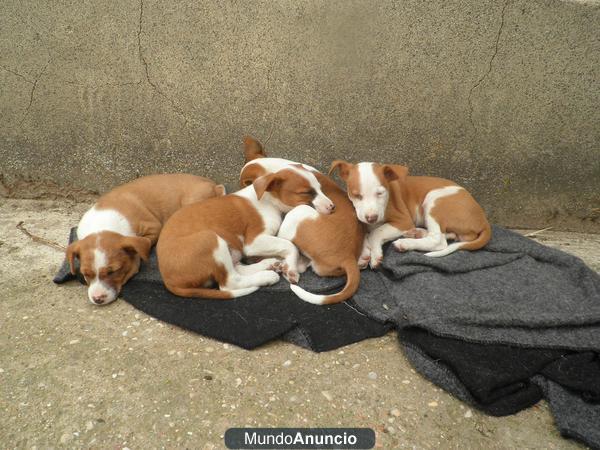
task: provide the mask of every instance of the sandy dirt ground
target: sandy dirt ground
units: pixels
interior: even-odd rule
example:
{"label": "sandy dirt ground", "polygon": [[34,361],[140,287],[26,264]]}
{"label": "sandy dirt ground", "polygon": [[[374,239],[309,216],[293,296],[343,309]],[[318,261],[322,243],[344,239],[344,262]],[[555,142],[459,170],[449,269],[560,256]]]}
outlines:
{"label": "sandy dirt ground", "polygon": [[[576,448],[581,446],[560,436],[545,402],[515,415],[501,418],[487,417],[445,393],[416,374],[400,352],[395,333],[318,355],[288,343],[276,342],[251,352],[203,337],[154,320],[121,300],[106,307],[95,307],[86,300],[84,287],[75,282],[56,287],[51,280],[63,257],[60,251],[33,241],[15,227],[22,220],[30,232],[62,244],[88,205],[65,200],[32,200],[0,199],[0,446],[4,448],[222,448],[225,429],[235,426],[328,426],[371,427],[377,431],[377,447],[386,449],[419,448],[547,448]],[[535,237],[540,241],[580,256],[593,268],[600,271],[600,236],[547,231]]]}

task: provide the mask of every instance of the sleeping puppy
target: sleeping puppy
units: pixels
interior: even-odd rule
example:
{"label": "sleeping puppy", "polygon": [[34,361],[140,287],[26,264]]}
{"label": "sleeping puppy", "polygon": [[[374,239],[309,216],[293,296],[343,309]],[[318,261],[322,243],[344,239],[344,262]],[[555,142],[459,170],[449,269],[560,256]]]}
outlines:
{"label": "sleeping puppy", "polygon": [[88,298],[93,304],[102,305],[110,303],[116,299],[123,285],[139,271],[140,260],[148,260],[151,248],[157,241],[163,225],[170,216],[184,205],[225,194],[224,187],[202,177],[184,174],[166,174],[146,176],[120,186],[100,197],[94,206],[85,213],[78,226],[77,233],[78,240],[69,245],[66,252],[72,274],[76,274],[75,259],[79,259],[80,270],[88,285]]}
{"label": "sleeping puppy", "polygon": [[246,136],[244,152],[246,163],[240,174],[240,183],[243,185],[253,181],[257,177],[285,167],[302,167],[303,171],[311,173],[318,181],[325,195],[335,203],[335,211],[328,215],[319,214],[315,209],[307,205],[298,206],[287,213],[279,230],[278,236],[292,241],[300,251],[299,273],[304,272],[310,264],[315,273],[323,277],[346,276],[346,285],[341,291],[330,295],[319,295],[308,292],[297,285],[298,278],[291,279],[291,288],[296,295],[305,301],[318,305],[342,302],[351,297],[358,288],[360,277],[360,264],[368,264],[368,252],[365,260],[359,261],[363,250],[365,227],[357,219],[353,208],[344,191],[332,180],[312,167],[284,159],[268,157],[259,141]]}
{"label": "sleeping puppy", "polygon": [[[176,212],[165,225],[157,245],[157,253],[160,273],[167,289],[178,296],[218,299],[229,299],[249,294],[262,286],[273,284],[279,280],[278,269],[288,278],[295,276],[298,257],[298,250],[290,241],[275,236],[282,222],[281,215],[299,205],[315,205],[327,214],[334,210],[334,204],[323,193],[315,178],[302,169],[287,167],[281,170],[258,177],[248,186],[232,194],[187,206]],[[272,257],[253,264],[240,264],[242,257]],[[283,268],[277,258],[285,259]]]}
{"label": "sleeping puppy", "polygon": [[[337,160],[332,163],[331,170],[339,170],[340,176],[347,184],[348,195],[354,206],[358,219],[369,226],[368,245],[371,251],[370,264],[372,268],[378,267],[383,258],[382,244],[395,239],[393,245],[399,251],[417,250],[427,252],[426,256],[437,257],[447,255],[457,250],[476,250],[486,245],[491,237],[491,228],[483,210],[470,193],[452,181],[440,178],[408,175],[408,168],[400,165],[384,165],[368,162],[362,162],[355,165],[341,160]],[[447,239],[457,241],[448,245]]]}

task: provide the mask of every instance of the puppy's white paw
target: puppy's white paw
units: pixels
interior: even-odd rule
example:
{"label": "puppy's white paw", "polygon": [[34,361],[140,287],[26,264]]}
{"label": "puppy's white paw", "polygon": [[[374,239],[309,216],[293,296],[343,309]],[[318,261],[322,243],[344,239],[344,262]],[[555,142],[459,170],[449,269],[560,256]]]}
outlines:
{"label": "puppy's white paw", "polygon": [[286,263],[284,263],[282,267],[282,273],[285,279],[291,284],[297,284],[299,281],[299,274],[297,270],[297,269],[291,267]]}
{"label": "puppy's white paw", "polygon": [[260,276],[261,285],[265,286],[270,285],[272,285],[278,282],[280,278],[280,276],[277,272],[270,270],[266,270],[260,273],[261,277]]}
{"label": "puppy's white paw", "polygon": [[279,273],[281,272],[282,265],[282,261],[276,258],[269,258],[262,261],[264,263],[265,267],[266,270],[270,270]]}
{"label": "puppy's white paw", "polygon": [[408,238],[420,239],[426,237],[428,233],[427,229],[421,228],[413,228],[413,229],[403,232],[403,237]]}
{"label": "puppy's white paw", "polygon": [[409,250],[408,247],[403,244],[403,239],[399,239],[393,242],[394,249],[395,248],[397,251],[401,252],[405,252]]}
{"label": "puppy's white paw", "polygon": [[374,269],[378,268],[381,264],[383,260],[383,254],[381,253],[377,253],[373,252],[371,255],[370,260],[370,266],[373,270]]}

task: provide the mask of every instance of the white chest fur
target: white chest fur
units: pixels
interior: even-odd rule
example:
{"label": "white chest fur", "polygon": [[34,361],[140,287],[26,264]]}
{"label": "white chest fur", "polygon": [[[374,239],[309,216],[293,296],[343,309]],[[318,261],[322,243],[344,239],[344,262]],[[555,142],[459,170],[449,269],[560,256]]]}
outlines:
{"label": "white chest fur", "polygon": [[89,235],[103,231],[110,231],[118,233],[125,236],[134,236],[135,234],[129,222],[125,216],[113,209],[97,209],[95,205],[85,213],[80,222],[77,229],[77,235],[79,240],[83,239]]}
{"label": "white chest fur", "polygon": [[270,199],[266,198],[271,194],[265,193],[261,202],[256,198],[256,192],[253,186],[251,185],[233,194],[245,198],[250,201],[264,222],[265,230],[265,234],[272,235],[276,235],[282,221],[281,212],[275,205],[271,204]]}

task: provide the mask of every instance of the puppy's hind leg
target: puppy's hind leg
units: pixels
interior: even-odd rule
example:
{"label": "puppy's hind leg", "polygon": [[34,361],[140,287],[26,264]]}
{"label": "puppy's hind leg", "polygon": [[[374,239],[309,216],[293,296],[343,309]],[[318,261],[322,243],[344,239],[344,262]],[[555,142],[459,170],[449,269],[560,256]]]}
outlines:
{"label": "puppy's hind leg", "polygon": [[271,270],[276,272],[280,272],[282,267],[282,263],[280,259],[274,258],[266,258],[256,263],[250,264],[243,264],[239,263],[235,264],[235,269],[239,274],[244,275],[251,275],[261,271],[267,270]]}
{"label": "puppy's hind leg", "polygon": [[218,246],[214,253],[214,257],[215,261],[221,264],[225,272],[223,276],[217,279],[220,288],[226,290],[234,290],[252,287],[271,285],[276,283],[279,279],[279,275],[274,270],[259,270],[249,274],[242,274],[237,270],[234,264],[226,241],[218,236]]}

